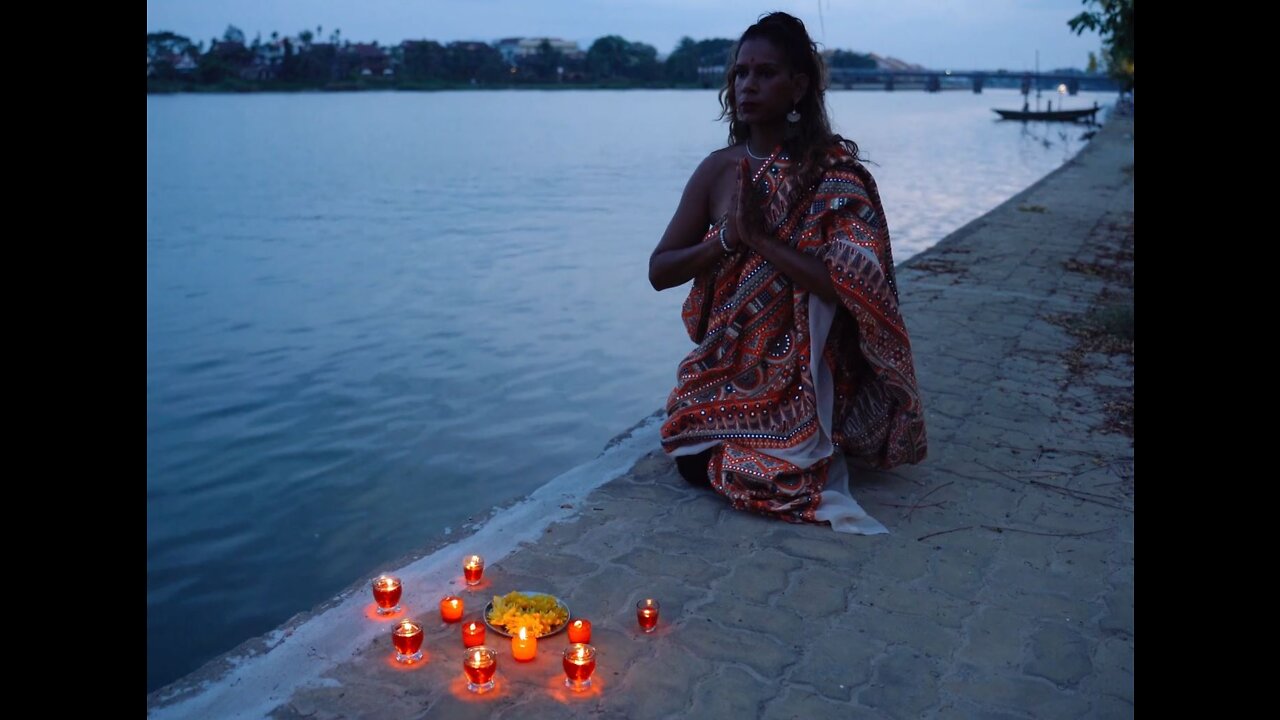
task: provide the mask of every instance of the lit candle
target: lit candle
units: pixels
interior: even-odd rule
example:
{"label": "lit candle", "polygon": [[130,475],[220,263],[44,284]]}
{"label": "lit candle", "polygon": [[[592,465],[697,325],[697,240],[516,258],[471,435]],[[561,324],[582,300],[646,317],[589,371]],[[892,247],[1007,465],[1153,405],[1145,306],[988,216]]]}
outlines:
{"label": "lit candle", "polygon": [[478,585],[481,581],[484,568],[484,562],[482,557],[477,555],[472,555],[465,558],[463,566],[465,581],[468,586]]}
{"label": "lit candle", "polygon": [[537,638],[528,633],[525,627],[521,627],[517,635],[512,637],[512,655],[515,660],[523,662],[531,661],[536,658],[537,648]]}
{"label": "lit candle", "polygon": [[466,648],[484,645],[486,630],[484,625],[476,622],[472,622],[463,625],[461,630],[463,643]]}
{"label": "lit candle", "polygon": [[576,691],[581,691],[591,687],[591,677],[596,667],[596,650],[593,646],[583,643],[572,643],[564,650],[562,658],[563,669],[566,675],[565,685]]}
{"label": "lit candle", "polygon": [[411,663],[421,660],[423,656],[421,649],[424,637],[422,626],[417,622],[410,620],[403,620],[394,627],[392,634],[392,640],[397,652],[396,660],[403,663]]}
{"label": "lit candle", "polygon": [[591,625],[590,621],[583,619],[577,619],[570,623],[568,627],[568,638],[570,643],[589,643],[591,638]]}
{"label": "lit candle", "polygon": [[463,663],[464,671],[468,680],[467,689],[472,692],[481,693],[492,689],[495,684],[493,679],[496,671],[496,653],[490,648],[483,646],[467,649]]}
{"label": "lit candle", "polygon": [[464,607],[463,601],[459,598],[455,596],[445,596],[440,602],[440,611],[442,620],[447,623],[451,623],[460,621],[463,615]]}
{"label": "lit candle", "polygon": [[644,633],[651,633],[655,631],[658,620],[659,612],[659,603],[654,599],[648,598],[637,603],[637,617],[639,625]]}
{"label": "lit candle", "polygon": [[394,576],[383,574],[373,579],[371,583],[373,595],[377,606],[377,613],[381,615],[394,613],[400,610],[399,602],[402,595],[402,587],[400,579]]}

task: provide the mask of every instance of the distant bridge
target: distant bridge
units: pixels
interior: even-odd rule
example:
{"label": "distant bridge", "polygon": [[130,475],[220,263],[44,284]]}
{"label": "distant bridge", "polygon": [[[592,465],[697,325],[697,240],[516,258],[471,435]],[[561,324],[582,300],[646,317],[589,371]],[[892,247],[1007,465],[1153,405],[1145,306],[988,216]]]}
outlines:
{"label": "distant bridge", "polygon": [[830,68],[830,87],[851,89],[856,86],[881,85],[886,90],[893,90],[897,84],[923,85],[925,91],[936,92],[946,88],[970,87],[974,93],[981,93],[984,87],[1019,87],[1024,94],[1036,89],[1055,90],[1061,85],[1065,85],[1068,94],[1075,96],[1080,89],[1112,91],[1119,91],[1119,86],[1113,79],[1102,75],[1086,75],[1075,73],[1040,73],[973,70],[901,70],[846,68]]}
{"label": "distant bridge", "polygon": [[[1120,87],[1112,78],[1104,75],[1089,75],[1077,73],[1043,73],[976,70],[893,70],[881,68],[828,68],[831,89],[850,89],[880,87],[888,91],[899,89],[922,89],[928,92],[969,88],[975,93],[981,93],[985,87],[1017,87],[1026,95],[1033,90],[1056,91],[1059,85],[1065,85],[1067,93],[1074,96],[1082,89],[1096,91],[1119,91]],[[716,86],[724,82],[725,66],[698,68],[704,85]]]}

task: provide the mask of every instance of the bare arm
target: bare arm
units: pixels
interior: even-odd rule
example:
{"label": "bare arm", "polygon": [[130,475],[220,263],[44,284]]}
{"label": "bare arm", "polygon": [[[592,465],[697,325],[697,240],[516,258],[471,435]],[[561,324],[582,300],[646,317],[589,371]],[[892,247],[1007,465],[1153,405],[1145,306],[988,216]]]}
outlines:
{"label": "bare arm", "polygon": [[679,204],[663,236],[650,257],[649,279],[656,291],[682,285],[715,263],[725,254],[719,242],[701,242],[711,221],[708,206],[709,193],[715,179],[715,162],[708,156],[694,172],[685,188]]}

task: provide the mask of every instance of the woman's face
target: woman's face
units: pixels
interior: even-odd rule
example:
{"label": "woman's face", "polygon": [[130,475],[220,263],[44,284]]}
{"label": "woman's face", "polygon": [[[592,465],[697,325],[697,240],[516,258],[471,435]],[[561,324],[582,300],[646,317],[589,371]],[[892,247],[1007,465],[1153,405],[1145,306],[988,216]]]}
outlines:
{"label": "woman's face", "polygon": [[803,95],[804,89],[807,85],[803,75],[793,75],[781,52],[769,40],[755,38],[744,41],[740,46],[733,71],[734,93],[734,108],[738,121],[750,123],[774,123],[781,122]]}

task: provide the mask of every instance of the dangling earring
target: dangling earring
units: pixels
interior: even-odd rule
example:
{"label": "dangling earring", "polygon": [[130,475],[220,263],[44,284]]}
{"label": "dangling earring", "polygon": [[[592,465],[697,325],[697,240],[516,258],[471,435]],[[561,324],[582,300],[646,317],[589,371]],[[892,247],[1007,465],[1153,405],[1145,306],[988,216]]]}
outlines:
{"label": "dangling earring", "polygon": [[786,118],[789,123],[797,123],[801,119],[801,115],[798,111],[798,106],[793,106],[793,110],[786,115]]}

